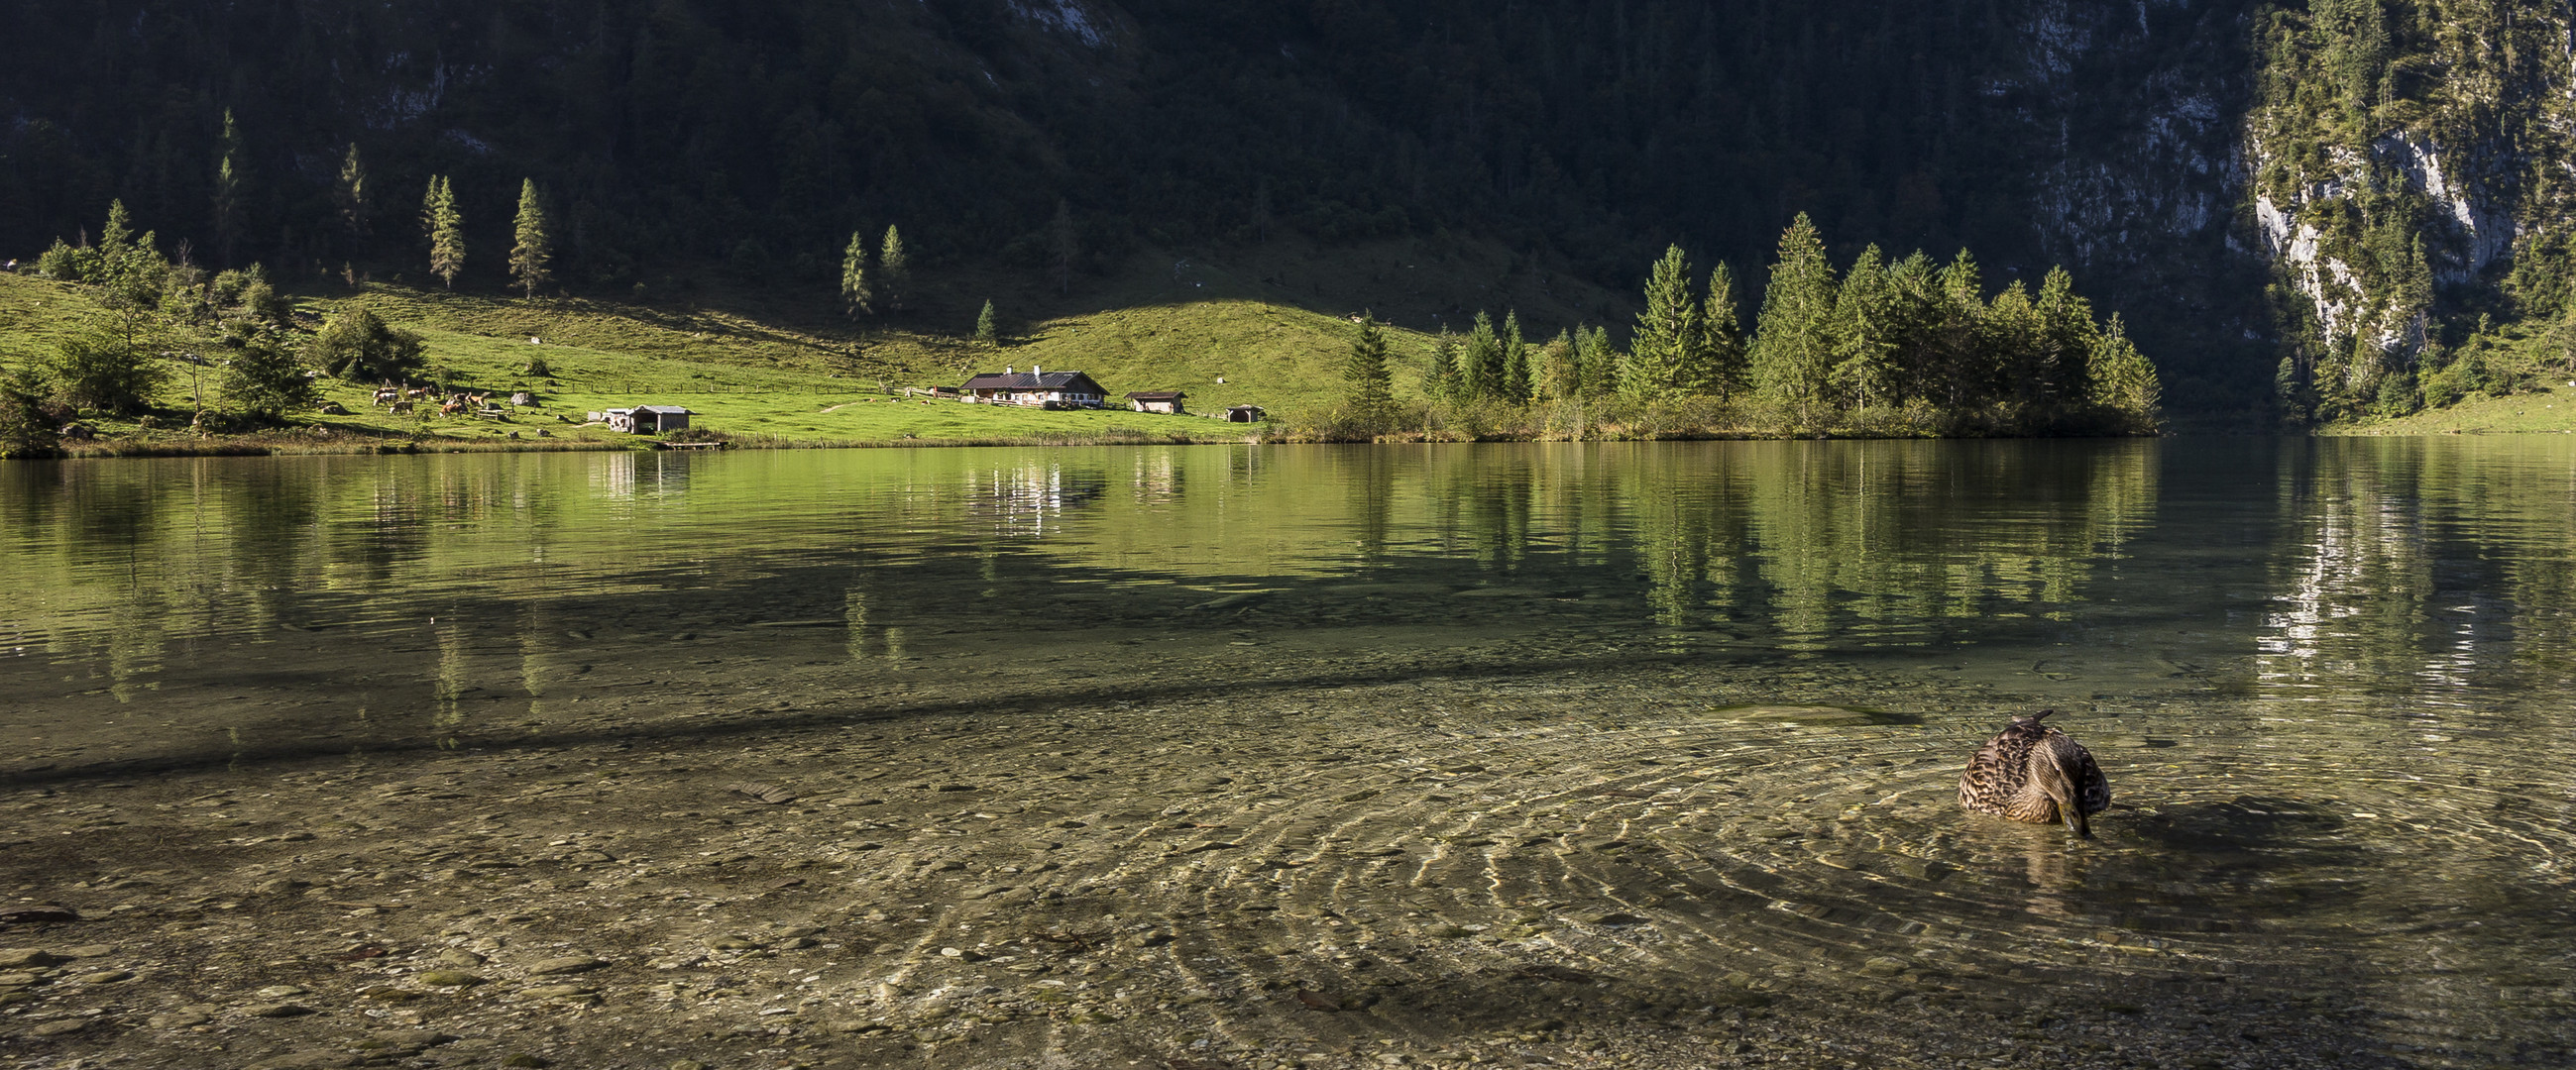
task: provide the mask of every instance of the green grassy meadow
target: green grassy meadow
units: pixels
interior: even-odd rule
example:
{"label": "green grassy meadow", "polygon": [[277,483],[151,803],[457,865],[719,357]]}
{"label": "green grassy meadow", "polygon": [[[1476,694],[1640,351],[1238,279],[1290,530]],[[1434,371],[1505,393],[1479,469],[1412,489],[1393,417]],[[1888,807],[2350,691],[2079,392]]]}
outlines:
{"label": "green grassy meadow", "polygon": [[2537,390],[2500,397],[2476,395],[2444,408],[2428,409],[2400,418],[2334,424],[2321,429],[2319,434],[2353,436],[2460,434],[2576,433],[2576,384],[2562,379]]}
{"label": "green grassy meadow", "polygon": [[[260,436],[319,448],[336,436],[349,446],[380,435],[416,438],[431,447],[541,438],[562,444],[637,445],[644,440],[583,424],[587,412],[636,404],[679,404],[694,410],[693,424],[757,445],[1239,440],[1254,429],[1203,416],[1237,403],[1287,410],[1334,401],[1354,325],[1342,317],[1242,296],[1170,301],[1037,321],[997,346],[929,332],[747,312],[616,304],[573,298],[526,300],[371,284],[298,298],[299,321],[307,327],[358,303],[424,338],[427,353],[419,379],[495,394],[529,391],[541,406],[512,411],[506,421],[420,412],[400,417],[372,404],[372,385],[323,380],[324,399],[348,410],[348,415],[299,414]],[[1088,371],[1116,397],[1130,390],[1185,390],[1192,416],[1124,411],[1054,412],[889,396],[905,389],[958,384],[969,374],[1009,367]],[[0,360],[15,365],[39,359],[99,310],[88,288],[0,273]],[[156,403],[158,429],[98,418],[102,452],[149,452],[197,437],[184,428],[194,408],[192,368],[178,364]],[[1396,330],[1400,391],[1417,389],[1431,342],[1419,332]],[[202,383],[209,406],[221,405],[210,372]]]}

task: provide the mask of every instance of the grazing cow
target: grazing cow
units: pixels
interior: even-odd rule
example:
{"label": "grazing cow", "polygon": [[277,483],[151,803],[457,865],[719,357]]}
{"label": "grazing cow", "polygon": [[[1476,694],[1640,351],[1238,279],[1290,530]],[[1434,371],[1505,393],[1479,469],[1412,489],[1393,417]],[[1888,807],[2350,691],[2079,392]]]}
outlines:
{"label": "grazing cow", "polygon": [[399,399],[402,392],[397,388],[391,387],[380,387],[373,391],[373,401],[377,404],[388,404]]}
{"label": "grazing cow", "polygon": [[465,407],[461,402],[450,401],[441,405],[440,414],[446,416],[456,415],[464,411]]}
{"label": "grazing cow", "polygon": [[395,401],[389,406],[391,413],[399,415],[412,413],[415,404],[408,400]]}

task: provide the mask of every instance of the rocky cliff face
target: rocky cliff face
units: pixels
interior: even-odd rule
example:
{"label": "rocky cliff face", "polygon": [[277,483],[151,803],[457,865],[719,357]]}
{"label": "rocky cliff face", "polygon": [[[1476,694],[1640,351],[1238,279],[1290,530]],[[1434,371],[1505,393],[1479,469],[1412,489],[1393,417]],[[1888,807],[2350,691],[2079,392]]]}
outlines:
{"label": "rocky cliff face", "polygon": [[2259,94],[2244,121],[2243,172],[2253,230],[2275,276],[2274,304],[2283,342],[2275,379],[2281,406],[2292,415],[2334,417],[2403,410],[2463,389],[2510,389],[2497,369],[2458,367],[2463,347],[2479,349],[2498,322],[2555,320],[2567,307],[2576,114],[2569,11],[2565,4],[2316,0],[2304,9],[2266,9],[2257,25]]}

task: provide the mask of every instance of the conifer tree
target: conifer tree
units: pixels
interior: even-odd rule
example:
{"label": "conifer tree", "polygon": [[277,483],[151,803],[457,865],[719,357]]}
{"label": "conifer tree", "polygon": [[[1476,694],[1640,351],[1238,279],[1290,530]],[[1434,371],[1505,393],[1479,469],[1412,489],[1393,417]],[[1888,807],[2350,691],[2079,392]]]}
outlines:
{"label": "conifer tree", "polygon": [[423,230],[429,246],[429,270],[452,290],[454,278],[461,272],[466,250],[462,236],[461,214],[456,206],[450,182],[442,176],[432,176],[424,202],[422,216]]}
{"label": "conifer tree", "polygon": [[1345,362],[1343,374],[1349,393],[1349,402],[1354,413],[1373,421],[1385,418],[1392,406],[1392,380],[1384,332],[1374,316],[1364,314],[1360,324],[1360,331]]}
{"label": "conifer tree", "polygon": [[373,192],[358,145],[352,142],[345,154],[333,192],[333,200],[343,228],[353,241],[363,240],[369,234]]}
{"label": "conifer tree", "polygon": [[1705,327],[1702,308],[1691,292],[1691,272],[1684,252],[1674,244],[1652,268],[1644,293],[1646,309],[1640,313],[1621,378],[1621,391],[1642,401],[1670,397],[1690,388],[1684,377],[1703,354]]}
{"label": "conifer tree", "polygon": [[1531,348],[1526,341],[1515,310],[1507,310],[1501,336],[1503,355],[1502,397],[1515,404],[1526,404],[1533,400],[1535,383],[1533,374]]}
{"label": "conifer tree", "polygon": [[1832,270],[1818,232],[1806,214],[1801,212],[1783,234],[1771,272],[1748,361],[1753,388],[1764,398],[1802,407],[1825,401],[1834,354],[1832,314],[1836,294]]}
{"label": "conifer tree", "polygon": [[2037,364],[2023,373],[2023,395],[2026,401],[2053,406],[2090,398],[2089,360],[2099,332],[2089,301],[2073,292],[2071,277],[2061,266],[2053,266],[2043,281],[2036,305],[2040,321],[2040,344]]}
{"label": "conifer tree", "polygon": [[1461,400],[1483,400],[1500,396],[1503,389],[1503,349],[1490,317],[1486,312],[1479,311],[1463,344],[1460,356],[1462,377]]}
{"label": "conifer tree", "polygon": [[1721,261],[1712,271],[1702,315],[1702,343],[1684,369],[1683,380],[1694,391],[1715,396],[1732,396],[1744,387],[1746,354],[1734,281],[1729,266]]}
{"label": "conifer tree", "polygon": [[896,226],[890,225],[883,238],[878,262],[879,290],[891,311],[905,311],[911,296],[911,279],[908,254]]}
{"label": "conifer tree", "polygon": [[841,271],[841,295],[845,305],[845,314],[854,320],[862,314],[872,313],[873,292],[868,267],[868,249],[862,232],[853,231],[845,250]]}
{"label": "conifer tree", "polygon": [[998,344],[999,339],[996,308],[989,298],[984,304],[978,316],[975,327],[975,336],[978,341],[990,344]]}
{"label": "conifer tree", "polygon": [[1939,389],[1944,404],[1954,409],[1979,404],[1991,397],[1995,374],[1985,346],[1983,322],[1987,310],[1982,295],[1981,272],[1972,255],[1964,247],[1938,273],[1934,300],[1930,365],[1927,369],[1927,389]]}
{"label": "conifer tree", "polygon": [[288,411],[309,406],[319,399],[318,384],[307,375],[307,367],[277,328],[256,324],[227,342],[234,348],[224,364],[219,386],[227,403],[239,413],[272,421]]}
{"label": "conifer tree", "polygon": [[2045,358],[2043,321],[2023,282],[2015,280],[1987,305],[1980,323],[1978,349],[1988,373],[1987,393],[1979,401],[2014,401],[2026,406],[2037,400],[2039,369]]}
{"label": "conifer tree", "polygon": [[1918,250],[1888,268],[1886,275],[1891,305],[1889,332],[1894,368],[1891,402],[1939,396],[1933,377],[1939,361],[1940,324],[1943,306],[1938,270],[1926,254]]}
{"label": "conifer tree", "polygon": [[1876,244],[1865,248],[1846,273],[1836,299],[1833,318],[1834,343],[1831,382],[1835,398],[1864,410],[1894,402],[1898,378],[1894,332],[1897,296]]}
{"label": "conifer tree", "polygon": [[1425,380],[1425,391],[1434,401],[1448,402],[1458,400],[1461,390],[1458,340],[1444,323],[1435,343],[1431,365]]}
{"label": "conifer tree", "polygon": [[224,110],[219,138],[214,201],[215,230],[226,265],[233,264],[240,240],[245,230],[245,195],[248,182],[248,163],[245,145],[231,110]]}
{"label": "conifer tree", "polygon": [[553,243],[550,226],[537,188],[530,177],[524,180],[515,225],[515,242],[509,257],[510,270],[528,298],[532,299],[536,289],[552,280],[550,269]]}
{"label": "conifer tree", "polygon": [[2126,337],[2120,317],[2115,313],[2099,332],[2090,357],[2090,376],[2093,402],[2124,415],[2136,430],[2153,430],[2161,391],[2156,369]]}
{"label": "conifer tree", "polygon": [[1578,356],[1576,361],[1582,372],[1581,395],[1588,397],[1608,396],[1619,388],[1623,357],[1610,345],[1607,327],[1594,327],[1587,330],[1578,327],[1575,334]]}
{"label": "conifer tree", "polygon": [[1540,400],[1559,401],[1580,397],[1583,387],[1582,352],[1578,346],[1573,332],[1562,330],[1554,339],[1536,348],[1534,362],[1536,366],[1534,396]]}

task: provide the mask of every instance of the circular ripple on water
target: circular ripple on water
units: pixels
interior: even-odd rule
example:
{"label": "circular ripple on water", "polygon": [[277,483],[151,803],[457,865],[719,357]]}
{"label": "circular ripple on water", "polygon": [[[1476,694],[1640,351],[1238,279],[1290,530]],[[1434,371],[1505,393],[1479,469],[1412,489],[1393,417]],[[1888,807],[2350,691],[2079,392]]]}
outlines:
{"label": "circular ripple on water", "polygon": [[2497,1009],[2493,985],[2428,982],[2436,959],[2485,949],[2481,970],[2514,975],[2540,1001],[2563,998],[2569,962],[2526,903],[2507,918],[2480,915],[2471,899],[2547,890],[2549,866],[2576,844],[2527,801],[2529,785],[2504,777],[2435,779],[2370,732],[2308,734],[2290,748],[2220,722],[2157,739],[2090,724],[2117,798],[2090,842],[2072,843],[2064,830],[1964,815],[1954,801],[1959,769],[1993,724],[1901,723],[1855,711],[1775,707],[1585,722],[1446,716],[1436,725],[1336,726],[1338,754],[1274,763],[1247,755],[1241,781],[1171,809],[1096,879],[1179,900],[1211,923],[1170,948],[1171,962],[1215,987],[1246,976],[1300,975],[1319,994],[1394,981],[1433,987],[1466,971],[1513,971],[1539,987],[1607,980],[1695,1005],[1817,984],[1862,991],[1977,992],[2023,978],[2143,991],[2156,981],[2376,998],[2444,1033],[2474,1034]]}

